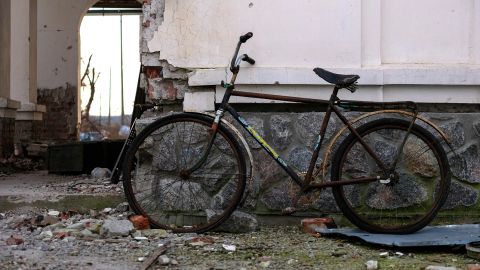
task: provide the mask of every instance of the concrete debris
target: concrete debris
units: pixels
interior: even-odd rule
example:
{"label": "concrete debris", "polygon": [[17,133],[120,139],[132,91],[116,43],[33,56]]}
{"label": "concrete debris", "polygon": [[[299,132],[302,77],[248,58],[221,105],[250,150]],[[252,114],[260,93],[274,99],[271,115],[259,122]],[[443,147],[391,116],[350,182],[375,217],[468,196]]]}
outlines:
{"label": "concrete debris", "polygon": [[270,266],[271,262],[272,261],[263,261],[259,263],[259,266],[262,268],[268,268]]}
{"label": "concrete debris", "polygon": [[158,261],[160,265],[166,265],[170,264],[171,261],[169,257],[165,255],[162,255],[158,257]]}
{"label": "concrete debris", "polygon": [[91,175],[94,178],[106,178],[110,177],[111,173],[111,171],[107,168],[103,168],[97,167],[92,170]]}
{"label": "concrete debris", "polygon": [[119,204],[118,204],[115,209],[115,211],[120,213],[129,211],[129,204],[127,202],[123,202]]}
{"label": "concrete debris", "polygon": [[236,251],[236,247],[235,245],[223,244],[222,243],[222,247],[227,251],[232,252]]}
{"label": "concrete debris", "polygon": [[130,221],[126,220],[108,219],[109,220],[105,220],[100,230],[100,235],[108,237],[124,237],[130,235],[135,229]]}
{"label": "concrete debris", "polygon": [[50,216],[58,217],[60,214],[60,212],[55,210],[50,210],[48,213],[49,217]]}
{"label": "concrete debris", "polygon": [[425,268],[425,270],[457,270],[457,268],[456,267],[442,266],[430,265]]}
{"label": "concrete debris", "polygon": [[367,269],[370,270],[374,270],[378,269],[378,261],[372,260],[370,260],[365,263]]}
{"label": "concrete debris", "polygon": [[40,240],[51,239],[53,236],[53,232],[49,230],[45,230],[41,232],[38,238]]}
{"label": "concrete debris", "polygon": [[[41,220],[40,222],[40,226],[47,226],[52,225],[58,223],[59,219],[58,216],[50,215],[46,215],[48,216],[38,216],[35,221]],[[37,222],[36,224],[38,224]]]}
{"label": "concrete debris", "polygon": [[388,257],[389,256],[389,252],[382,252],[378,255],[381,257]]}
{"label": "concrete debris", "polygon": [[289,259],[287,262],[288,265],[291,265],[295,263],[298,263],[298,260],[294,259]]}
{"label": "concrete debris", "polygon": [[272,257],[268,256],[263,256],[259,258],[260,261],[259,266],[262,268],[268,268],[272,263]]}
{"label": "concrete debris", "polygon": [[146,237],[157,239],[160,238],[164,238],[168,236],[169,234],[166,230],[160,229],[144,229],[146,230],[141,230],[142,235]]}

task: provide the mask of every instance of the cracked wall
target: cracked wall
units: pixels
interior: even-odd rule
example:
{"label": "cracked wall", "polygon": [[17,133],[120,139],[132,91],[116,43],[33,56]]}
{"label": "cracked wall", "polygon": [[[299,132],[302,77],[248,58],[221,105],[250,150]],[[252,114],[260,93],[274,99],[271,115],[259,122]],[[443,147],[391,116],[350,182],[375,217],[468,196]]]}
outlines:
{"label": "cracked wall", "polygon": [[[176,66],[169,63],[169,60],[162,58],[161,50],[150,50],[148,44],[155,36],[159,28],[164,22],[164,17],[166,5],[165,0],[145,0],[143,6],[143,16],[140,42],[141,60],[144,70],[141,80],[141,86],[146,92],[148,100],[163,104],[178,105],[180,109],[186,92],[202,90],[207,89],[204,87],[190,87],[188,84],[188,74],[193,71],[186,67]],[[171,39],[176,37],[169,35],[165,35],[161,38]]]}

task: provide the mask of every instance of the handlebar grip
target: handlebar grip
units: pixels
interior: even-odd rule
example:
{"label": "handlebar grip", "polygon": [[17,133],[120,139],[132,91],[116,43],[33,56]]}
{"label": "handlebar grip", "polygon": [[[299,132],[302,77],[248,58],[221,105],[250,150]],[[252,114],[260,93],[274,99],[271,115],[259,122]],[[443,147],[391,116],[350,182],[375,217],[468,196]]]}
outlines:
{"label": "handlebar grip", "polygon": [[240,42],[243,43],[244,43],[253,36],[253,33],[251,32],[249,32],[244,35],[240,37]]}
{"label": "handlebar grip", "polygon": [[252,58],[251,58],[246,54],[244,54],[242,58],[242,60],[247,62],[252,65],[256,64],[255,63],[255,60]]}

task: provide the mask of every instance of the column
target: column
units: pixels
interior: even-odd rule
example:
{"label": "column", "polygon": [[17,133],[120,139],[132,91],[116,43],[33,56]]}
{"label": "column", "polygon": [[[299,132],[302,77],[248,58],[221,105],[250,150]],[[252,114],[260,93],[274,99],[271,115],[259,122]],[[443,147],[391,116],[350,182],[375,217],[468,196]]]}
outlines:
{"label": "column", "polygon": [[15,141],[17,154],[21,154],[21,149],[35,139],[36,130],[41,124],[43,114],[46,110],[45,106],[37,104],[37,63],[36,59],[37,53],[37,10],[36,8],[37,4],[35,0],[16,0],[11,2],[11,27],[12,31],[11,36],[11,68],[10,81],[11,85],[10,90],[13,99],[20,101],[21,105],[17,112],[15,126]]}
{"label": "column", "polygon": [[4,0],[0,2],[0,158],[8,157],[14,153],[14,140],[15,124],[16,110],[20,107],[20,103],[11,98],[11,48],[12,50],[11,37],[12,31],[11,12],[12,0]]}

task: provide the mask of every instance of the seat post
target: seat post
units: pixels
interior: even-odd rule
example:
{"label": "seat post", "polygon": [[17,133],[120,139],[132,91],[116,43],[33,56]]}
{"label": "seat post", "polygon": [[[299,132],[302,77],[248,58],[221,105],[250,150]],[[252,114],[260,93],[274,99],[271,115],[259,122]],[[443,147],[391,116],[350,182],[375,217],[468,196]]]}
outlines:
{"label": "seat post", "polygon": [[334,102],[338,99],[337,94],[338,96],[338,92],[340,88],[335,85],[335,86],[332,93],[329,102],[330,100],[330,106],[334,106]]}

